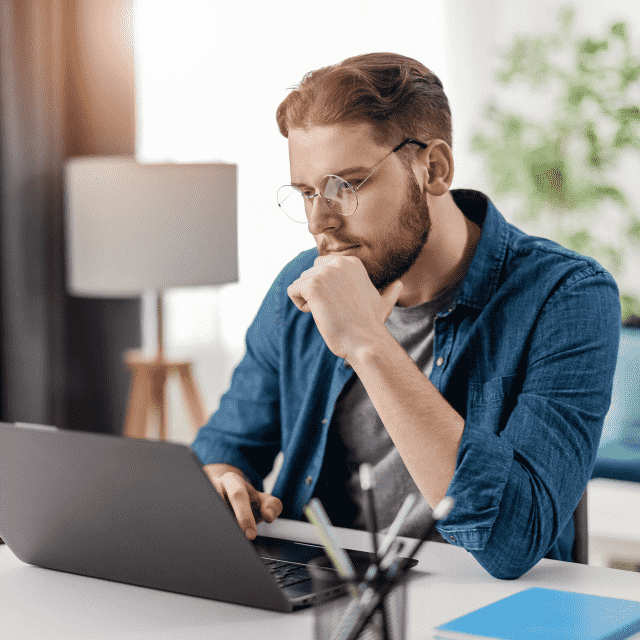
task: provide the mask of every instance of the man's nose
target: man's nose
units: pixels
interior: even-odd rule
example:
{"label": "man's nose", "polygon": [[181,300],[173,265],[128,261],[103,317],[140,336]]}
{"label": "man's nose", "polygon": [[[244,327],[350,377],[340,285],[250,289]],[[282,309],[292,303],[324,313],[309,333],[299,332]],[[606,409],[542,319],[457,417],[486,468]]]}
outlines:
{"label": "man's nose", "polygon": [[318,235],[328,228],[337,227],[340,223],[339,219],[342,217],[331,205],[329,200],[318,195],[311,200],[307,209],[307,215],[309,232],[313,235]]}

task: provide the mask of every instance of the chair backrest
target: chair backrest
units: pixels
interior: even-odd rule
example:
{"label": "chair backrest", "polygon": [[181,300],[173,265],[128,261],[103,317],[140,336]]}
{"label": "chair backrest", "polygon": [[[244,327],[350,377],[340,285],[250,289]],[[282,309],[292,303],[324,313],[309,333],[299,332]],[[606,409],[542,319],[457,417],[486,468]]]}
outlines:
{"label": "chair backrest", "polygon": [[576,563],[588,564],[588,525],[587,502],[587,490],[586,487],[573,515],[573,519],[575,531],[575,535],[572,550],[572,561]]}

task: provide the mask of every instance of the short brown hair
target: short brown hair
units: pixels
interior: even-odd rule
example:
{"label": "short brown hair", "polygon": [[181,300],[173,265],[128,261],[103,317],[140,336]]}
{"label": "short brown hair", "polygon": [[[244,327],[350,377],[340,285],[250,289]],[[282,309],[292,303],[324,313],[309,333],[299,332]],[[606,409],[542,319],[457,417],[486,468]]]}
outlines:
{"label": "short brown hair", "polygon": [[276,118],[281,135],[288,137],[289,129],[338,124],[352,124],[369,123],[373,125],[374,142],[382,146],[394,146],[407,138],[414,138],[425,142],[432,139],[440,139],[452,146],[451,114],[448,100],[438,77],[418,61],[402,55],[390,53],[372,53],[349,58],[337,64],[306,73],[301,82],[282,102],[277,109]]}

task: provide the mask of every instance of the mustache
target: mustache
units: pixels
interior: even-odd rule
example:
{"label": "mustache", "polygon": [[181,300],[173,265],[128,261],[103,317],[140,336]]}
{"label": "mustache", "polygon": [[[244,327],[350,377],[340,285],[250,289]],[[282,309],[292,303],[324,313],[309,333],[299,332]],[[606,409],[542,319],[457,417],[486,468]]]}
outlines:
{"label": "mustache", "polygon": [[[339,246],[343,247],[348,246],[361,245],[362,243],[360,240],[352,238],[343,237],[339,237],[335,236],[337,237],[332,237],[331,244],[333,246]],[[327,240],[323,240],[320,244],[318,248],[319,255],[320,254],[326,253],[328,249],[329,243]]]}

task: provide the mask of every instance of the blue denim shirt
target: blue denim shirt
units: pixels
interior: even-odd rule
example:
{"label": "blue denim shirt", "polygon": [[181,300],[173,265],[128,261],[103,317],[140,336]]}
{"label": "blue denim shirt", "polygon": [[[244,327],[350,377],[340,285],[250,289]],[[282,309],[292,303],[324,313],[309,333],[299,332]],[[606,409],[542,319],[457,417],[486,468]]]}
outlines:
{"label": "blue denim shirt", "polygon": [[[621,325],[619,294],[613,278],[595,261],[568,250],[548,240],[529,236],[507,223],[487,197],[476,191],[454,190],[453,197],[466,216],[482,227],[481,237],[454,304],[435,318],[434,365],[429,379],[465,421],[454,475],[446,494],[455,498],[455,507],[437,529],[446,540],[469,551],[493,577],[518,578],[545,556],[570,561],[574,534],[572,514],[590,478],[606,412],[609,407]],[[303,507],[310,499],[321,471],[329,427],[337,398],[353,372],[346,362],[329,351],[310,313],[301,313],[287,296],[287,287],[314,264],[316,249],[301,253],[282,270],[270,289],[246,335],[246,351],[217,410],[199,432],[192,447],[202,463],[228,463],[242,470],[259,491],[279,450],[285,457],[273,491],[283,502],[282,518],[303,519]]]}

